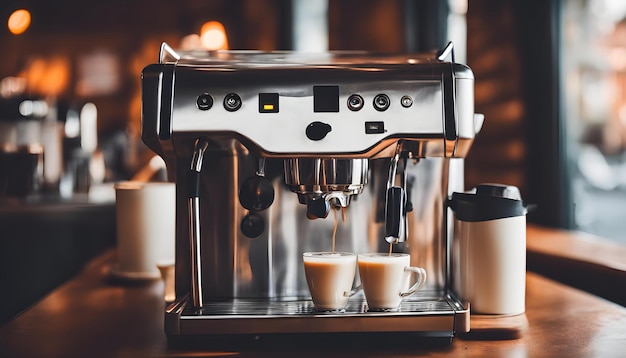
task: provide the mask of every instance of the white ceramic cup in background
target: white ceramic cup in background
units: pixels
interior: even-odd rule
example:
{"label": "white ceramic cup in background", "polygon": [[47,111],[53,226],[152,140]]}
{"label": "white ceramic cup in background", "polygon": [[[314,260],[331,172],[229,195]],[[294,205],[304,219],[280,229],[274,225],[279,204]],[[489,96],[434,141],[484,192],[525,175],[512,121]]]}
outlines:
{"label": "white ceramic cup in background", "polygon": [[160,272],[161,276],[164,286],[164,301],[168,303],[174,302],[176,298],[175,287],[175,263],[172,261],[160,261],[157,265],[157,267]]}
{"label": "white ceramic cup in background", "polygon": [[116,198],[117,244],[118,265],[113,273],[126,278],[160,278],[160,273],[156,264],[165,261],[174,261],[175,257],[175,184],[162,182],[138,182],[128,181],[115,184]]}
{"label": "white ceramic cup in background", "polygon": [[[426,272],[423,268],[410,266],[410,254],[394,253],[390,255],[386,253],[371,253],[369,254],[358,254],[358,262],[359,272],[369,311],[375,311],[396,310],[399,306],[403,298],[412,295],[422,287],[426,280]],[[410,286],[410,279],[413,273],[416,275],[416,281]]]}
{"label": "white ceramic cup in background", "polygon": [[308,252],[303,254],[303,259],[306,278],[313,302],[316,310],[325,311],[343,310],[347,304],[348,298],[358,291],[360,287],[353,288],[356,271],[357,259],[354,253]]}

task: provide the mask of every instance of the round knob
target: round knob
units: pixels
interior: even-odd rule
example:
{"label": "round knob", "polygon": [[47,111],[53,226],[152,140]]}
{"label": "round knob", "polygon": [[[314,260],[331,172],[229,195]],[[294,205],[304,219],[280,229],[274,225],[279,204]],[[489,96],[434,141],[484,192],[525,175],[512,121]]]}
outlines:
{"label": "round knob", "polygon": [[260,236],[264,232],[265,226],[265,222],[263,218],[258,214],[250,212],[243,218],[240,224],[240,228],[242,233],[247,237],[252,239]]}
{"label": "round knob", "polygon": [[239,192],[239,201],[244,208],[254,211],[266,210],[273,202],[275,193],[272,183],[264,177],[260,176],[255,176],[247,179],[244,182],[241,186]]}
{"label": "round knob", "polygon": [[197,102],[196,100],[197,107],[201,110],[206,110],[210,109],[213,105],[213,98],[210,94],[206,93],[204,93],[197,97]]}
{"label": "round knob", "polygon": [[348,108],[353,111],[358,111],[363,108],[364,104],[364,100],[361,96],[357,94],[354,94],[349,97],[347,102],[348,104]]}
{"label": "round knob", "polygon": [[332,129],[331,125],[321,122],[317,121],[309,124],[306,129],[306,135],[309,139],[314,141],[318,141],[326,137],[326,136]]}
{"label": "round knob", "polygon": [[373,102],[374,106],[374,108],[378,111],[383,111],[387,110],[390,106],[391,101],[389,97],[385,94],[380,94],[376,95]]}
{"label": "round knob", "polygon": [[230,93],[225,96],[225,97],[223,102],[224,106],[227,111],[232,112],[236,111],[241,108],[242,103],[242,99],[241,98],[238,94],[234,93]]}

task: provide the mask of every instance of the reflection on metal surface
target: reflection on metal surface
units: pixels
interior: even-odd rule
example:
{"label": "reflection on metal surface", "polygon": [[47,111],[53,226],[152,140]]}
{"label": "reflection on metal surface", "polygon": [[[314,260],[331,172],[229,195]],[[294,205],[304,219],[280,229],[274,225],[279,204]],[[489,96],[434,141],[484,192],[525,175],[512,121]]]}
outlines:
{"label": "reflection on metal surface", "polygon": [[[270,228],[259,237],[252,240],[238,231],[239,224],[248,212],[229,198],[229,190],[235,190],[239,184],[255,171],[257,163],[254,158],[246,157],[239,150],[234,157],[209,158],[205,164],[214,173],[240,173],[237,178],[203,172],[202,191],[212,190],[207,185],[223,188],[218,192],[212,191],[211,200],[200,200],[199,220],[202,224],[202,244],[203,270],[211,274],[203,276],[202,285],[205,289],[205,301],[212,298],[306,296],[308,292],[300,255],[307,251],[327,251],[331,250],[332,218],[311,221],[306,218],[306,206],[300,204],[297,196],[284,185],[281,176],[281,160],[268,159],[267,177],[272,178],[276,193],[275,201],[269,209],[258,213]],[[441,290],[445,288],[445,237],[443,205],[448,188],[447,179],[443,174],[450,160],[442,158],[427,158],[414,164],[410,160],[406,168],[406,174],[412,186],[407,187],[408,199],[413,205],[413,211],[406,213],[410,234],[406,243],[396,248],[411,254],[414,265],[425,268],[430,273],[427,288]],[[339,224],[336,250],[352,252],[383,252],[389,248],[384,241],[384,207],[389,159],[371,160],[370,182],[352,202],[346,211],[347,221]],[[179,249],[183,255],[188,251]]]}

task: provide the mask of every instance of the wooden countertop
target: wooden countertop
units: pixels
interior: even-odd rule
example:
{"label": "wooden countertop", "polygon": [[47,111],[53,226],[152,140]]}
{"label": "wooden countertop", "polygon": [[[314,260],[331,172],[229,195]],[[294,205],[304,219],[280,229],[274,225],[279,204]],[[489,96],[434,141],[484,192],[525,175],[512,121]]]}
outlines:
{"label": "wooden countertop", "polygon": [[547,228],[529,225],[527,229],[527,269],[566,284],[600,296],[622,305],[626,307],[626,246],[617,243],[594,235],[581,232]]}
{"label": "wooden countertop", "polygon": [[[0,328],[0,357],[214,357],[219,356],[316,357],[321,355],[319,348],[323,342],[312,342],[310,347],[282,349],[275,346],[259,350],[243,346],[231,351],[216,351],[168,346],[167,338],[163,332],[163,319],[162,282],[154,281],[139,285],[122,285],[109,283],[106,278],[105,268],[114,258],[114,251],[109,251],[95,259],[77,276],[64,284],[18,317]],[[598,297],[561,284],[533,273],[527,273],[526,315],[529,326],[520,339],[498,340],[463,339],[457,336],[451,345],[442,347],[425,347],[420,344],[401,349],[390,346],[375,349],[359,349],[358,343],[350,350],[332,350],[323,352],[324,357],[378,357],[383,356],[406,357],[424,356],[429,357],[537,357],[616,357],[626,352],[626,308]]]}

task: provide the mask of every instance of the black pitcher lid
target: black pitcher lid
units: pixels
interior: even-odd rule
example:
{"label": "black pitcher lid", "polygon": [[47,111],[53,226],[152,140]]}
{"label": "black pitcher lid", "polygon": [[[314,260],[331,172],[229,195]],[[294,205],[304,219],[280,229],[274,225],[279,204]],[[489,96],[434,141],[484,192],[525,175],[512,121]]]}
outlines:
{"label": "black pitcher lid", "polygon": [[469,222],[473,222],[493,220],[512,217],[523,216],[527,214],[527,208],[522,201],[519,189],[515,186],[499,184],[480,184],[468,192],[461,193],[457,192],[453,193],[448,202],[449,207],[454,211],[458,220]]}

